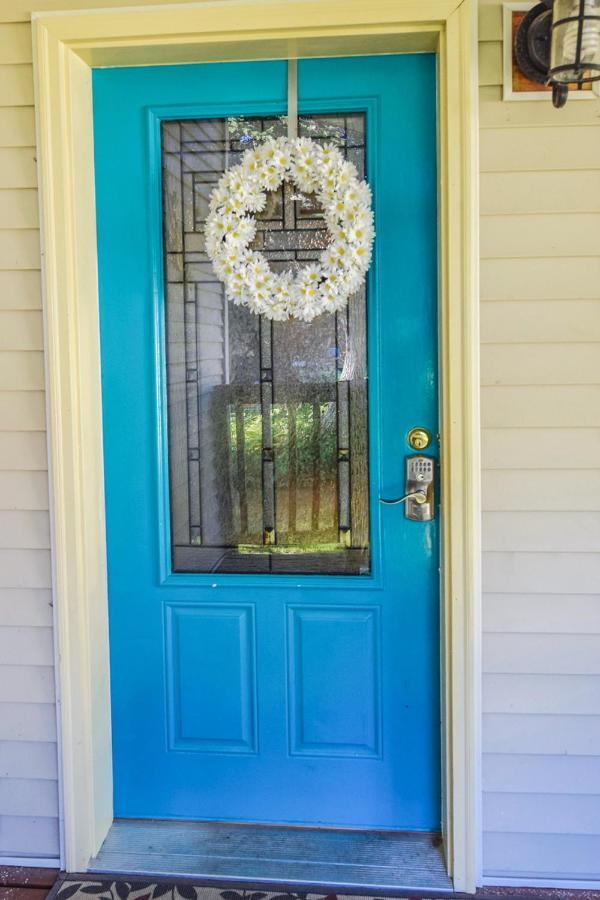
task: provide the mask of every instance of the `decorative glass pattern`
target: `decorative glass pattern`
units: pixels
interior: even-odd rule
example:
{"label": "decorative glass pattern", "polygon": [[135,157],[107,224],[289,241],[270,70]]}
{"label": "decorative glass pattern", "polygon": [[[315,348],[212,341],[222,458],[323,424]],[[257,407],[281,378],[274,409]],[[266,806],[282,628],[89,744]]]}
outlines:
{"label": "decorative glass pattern", "polygon": [[[224,170],[237,163],[243,152],[265,134],[285,134],[285,124],[278,118],[226,118],[163,122],[162,128],[163,222],[165,266],[166,353],[172,562],[174,572],[209,572],[328,574],[367,574],[370,569],[369,530],[366,328],[366,291],[357,292],[344,312],[319,317],[312,322],[271,322],[227,301],[204,250],[203,231],[210,193]],[[322,216],[311,195],[302,194],[287,183],[270,195],[266,210],[260,214],[256,247],[261,249],[274,269],[302,266],[316,258],[327,242]],[[335,142],[365,177],[365,120],[363,114],[301,117],[299,132],[322,142]]]}

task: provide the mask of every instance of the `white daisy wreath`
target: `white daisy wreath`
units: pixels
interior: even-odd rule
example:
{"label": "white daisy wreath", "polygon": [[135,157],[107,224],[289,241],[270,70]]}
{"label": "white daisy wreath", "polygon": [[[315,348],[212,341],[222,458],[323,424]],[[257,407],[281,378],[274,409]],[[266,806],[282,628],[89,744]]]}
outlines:
{"label": "white daisy wreath", "polygon": [[[211,194],[205,233],[207,251],[217,276],[225,285],[227,297],[235,303],[246,306],[253,312],[274,320],[284,320],[291,317],[309,321],[322,313],[341,310],[349,298],[362,284],[370,264],[374,231],[370,189],[365,181],[360,181],[355,166],[344,158],[338,149],[330,145],[323,146],[308,138],[279,138],[268,140],[258,147],[245,152],[240,163],[226,171]],[[287,179],[301,191],[314,194],[322,207],[330,241],[316,264],[307,265],[295,274],[291,271],[273,272],[263,254],[250,248],[257,229],[254,214],[265,208],[267,192],[276,190]]]}

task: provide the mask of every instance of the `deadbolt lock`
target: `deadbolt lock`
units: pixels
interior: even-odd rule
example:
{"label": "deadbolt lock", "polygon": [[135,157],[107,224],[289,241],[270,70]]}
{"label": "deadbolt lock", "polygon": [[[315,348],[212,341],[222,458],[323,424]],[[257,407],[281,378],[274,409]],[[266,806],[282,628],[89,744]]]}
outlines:
{"label": "deadbolt lock", "polygon": [[411,429],[407,436],[407,440],[411,448],[415,450],[422,450],[427,448],[431,442],[431,435],[424,427],[416,427]]}

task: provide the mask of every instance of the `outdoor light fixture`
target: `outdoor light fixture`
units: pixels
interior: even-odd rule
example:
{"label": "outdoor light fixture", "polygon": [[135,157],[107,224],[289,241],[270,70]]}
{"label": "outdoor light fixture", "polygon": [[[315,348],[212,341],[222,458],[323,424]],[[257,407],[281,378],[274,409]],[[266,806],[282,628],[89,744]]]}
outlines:
{"label": "outdoor light fixture", "polygon": [[600,0],[543,0],[523,16],[516,35],[515,54],[517,65],[524,75],[531,80],[551,86],[554,107],[559,108],[565,105],[570,85],[580,90],[585,84],[593,82],[593,91],[600,97]]}

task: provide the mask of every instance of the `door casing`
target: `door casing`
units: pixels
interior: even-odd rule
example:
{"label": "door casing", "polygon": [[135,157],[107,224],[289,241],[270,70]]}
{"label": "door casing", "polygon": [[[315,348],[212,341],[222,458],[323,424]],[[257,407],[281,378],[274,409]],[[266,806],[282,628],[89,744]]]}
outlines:
{"label": "door casing", "polygon": [[442,504],[443,515],[442,568],[443,828],[449,869],[456,890],[471,891],[480,883],[480,515],[479,465],[477,53],[475,0],[376,0],[366,7],[362,0],[250,0],[218,0],[214,2],[33,14],[39,185],[41,201],[53,570],[63,822],[63,866],[69,871],[84,870],[104,838],[113,820],[106,571],[91,88],[91,67],[102,66],[435,51],[439,57],[440,351]]}

